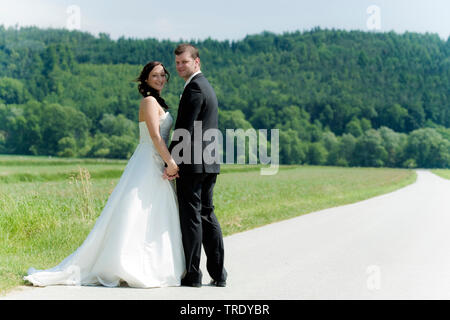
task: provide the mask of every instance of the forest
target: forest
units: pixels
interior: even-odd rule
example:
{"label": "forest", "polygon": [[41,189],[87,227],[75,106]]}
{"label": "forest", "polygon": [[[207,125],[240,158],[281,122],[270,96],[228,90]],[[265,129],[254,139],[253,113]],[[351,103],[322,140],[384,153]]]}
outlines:
{"label": "forest", "polygon": [[[210,39],[190,41],[199,48],[203,72],[215,89],[219,102],[219,127],[224,134],[226,129],[279,129],[280,163],[287,164],[414,168],[450,168],[450,39],[444,40],[435,34],[349,31],[315,28],[311,30],[277,34],[265,32],[234,41],[221,41]],[[66,157],[129,158],[138,143],[138,108],[141,97],[134,82],[144,64],[153,60],[161,61],[171,73],[171,78],[162,94],[169,107],[169,112],[176,118],[179,97],[183,88],[183,80],[176,74],[173,51],[179,42],[166,40],[122,38],[113,41],[105,32],[96,36],[76,30],[5,27],[0,26],[0,154],[42,155]]]}

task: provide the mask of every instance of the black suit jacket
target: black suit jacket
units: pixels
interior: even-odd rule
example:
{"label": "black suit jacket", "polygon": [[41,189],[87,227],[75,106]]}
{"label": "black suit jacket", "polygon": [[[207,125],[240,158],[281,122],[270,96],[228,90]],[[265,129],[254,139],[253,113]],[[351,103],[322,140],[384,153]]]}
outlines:
{"label": "black suit jacket", "polygon": [[[202,137],[205,131],[209,129],[214,129],[218,130],[218,103],[216,95],[211,85],[202,73],[193,77],[184,90],[180,100],[177,117],[174,130],[181,129],[185,129],[189,132],[191,139],[189,144],[191,150],[190,163],[178,163],[180,170],[180,175],[184,173],[220,173],[220,165],[218,162],[212,163],[205,163],[203,157],[203,153],[206,147],[211,143],[219,143],[216,141],[203,141]],[[201,121],[201,138],[197,134],[196,138],[201,140],[201,155],[198,154],[199,148],[194,150],[194,121]],[[180,141],[172,141],[169,147],[170,153],[177,144],[182,143],[181,138]],[[197,157],[193,154],[197,151]],[[200,131],[197,126],[197,133]]]}

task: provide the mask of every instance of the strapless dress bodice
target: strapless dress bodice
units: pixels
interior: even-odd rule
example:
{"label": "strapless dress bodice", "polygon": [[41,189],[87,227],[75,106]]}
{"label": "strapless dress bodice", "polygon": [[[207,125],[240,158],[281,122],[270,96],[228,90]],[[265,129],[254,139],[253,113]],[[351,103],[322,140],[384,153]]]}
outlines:
{"label": "strapless dress bodice", "polygon": [[[160,135],[168,145],[170,130],[171,128],[173,123],[173,119],[169,112],[166,112],[165,114],[161,116],[159,120],[160,124]],[[140,139],[139,143],[149,143],[153,145],[153,142],[151,138],[145,121],[141,121],[140,123],[139,121]]]}

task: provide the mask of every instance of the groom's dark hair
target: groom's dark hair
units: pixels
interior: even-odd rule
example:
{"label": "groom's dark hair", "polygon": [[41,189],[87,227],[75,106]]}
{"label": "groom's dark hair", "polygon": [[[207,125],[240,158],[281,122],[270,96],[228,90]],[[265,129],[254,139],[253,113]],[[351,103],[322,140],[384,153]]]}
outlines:
{"label": "groom's dark hair", "polygon": [[181,43],[183,44],[179,44],[174,51],[175,55],[179,55],[187,51],[190,53],[193,59],[199,58],[199,53],[198,49],[194,46],[190,44],[186,43]]}

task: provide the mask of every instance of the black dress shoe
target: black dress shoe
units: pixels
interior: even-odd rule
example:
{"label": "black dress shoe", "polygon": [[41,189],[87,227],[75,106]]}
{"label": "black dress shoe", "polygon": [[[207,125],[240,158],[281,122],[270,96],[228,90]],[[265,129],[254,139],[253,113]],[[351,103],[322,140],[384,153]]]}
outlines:
{"label": "black dress shoe", "polygon": [[218,287],[226,287],[226,281],[223,281],[211,280],[210,285]]}
{"label": "black dress shoe", "polygon": [[181,286],[195,287],[198,288],[202,287],[202,283],[200,282],[193,282],[187,281],[183,279],[181,281]]}

